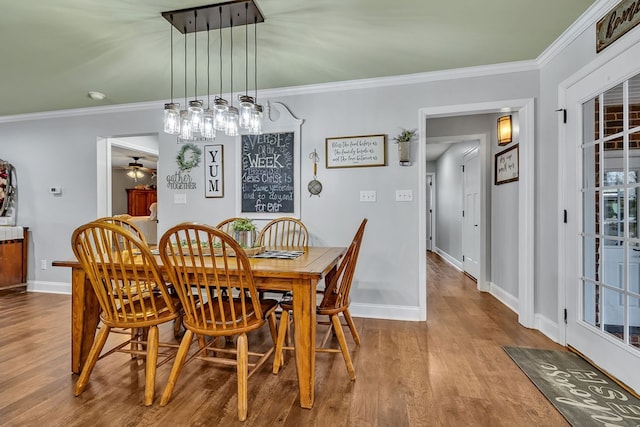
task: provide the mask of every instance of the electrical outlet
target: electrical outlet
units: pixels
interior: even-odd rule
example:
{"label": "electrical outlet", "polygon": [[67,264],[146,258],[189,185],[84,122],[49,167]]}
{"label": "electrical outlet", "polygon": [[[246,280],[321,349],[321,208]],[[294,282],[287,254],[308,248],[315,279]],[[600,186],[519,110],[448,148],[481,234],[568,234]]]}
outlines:
{"label": "electrical outlet", "polygon": [[413,200],[413,194],[412,190],[408,189],[410,190],[396,190],[396,201],[403,202],[409,202]]}
{"label": "electrical outlet", "polygon": [[41,259],[43,260],[40,260],[40,266],[41,270],[46,270],[47,268],[47,261],[45,259]]}
{"label": "electrical outlet", "polygon": [[187,203],[186,194],[174,194],[174,204],[185,204]]}
{"label": "electrical outlet", "polygon": [[376,202],[377,196],[377,194],[375,190],[361,190],[360,193],[360,202]]}

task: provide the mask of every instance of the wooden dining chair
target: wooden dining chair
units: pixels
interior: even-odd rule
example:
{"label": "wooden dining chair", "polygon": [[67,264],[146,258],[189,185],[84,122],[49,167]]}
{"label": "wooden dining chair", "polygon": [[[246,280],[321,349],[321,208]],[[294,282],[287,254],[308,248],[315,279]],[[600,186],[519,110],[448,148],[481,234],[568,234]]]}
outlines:
{"label": "wooden dining chair", "polygon": [[114,224],[119,226],[123,228],[137,236],[142,242],[146,244],[146,239],[144,235],[140,229],[128,219],[131,218],[129,215],[125,215],[116,217],[112,216],[102,217],[95,220],[97,222],[104,222]]}
{"label": "wooden dining chair", "polygon": [[[107,221],[95,221],[76,228],[72,236],[72,249],[90,282],[101,309],[100,318],[102,325],[91,348],[74,390],[76,396],[80,395],[87,386],[91,373],[97,362],[110,332],[114,328],[134,329],[145,328],[146,341],[138,343],[135,349],[124,349],[125,343],[107,354],[116,350],[146,356],[146,373],[144,401],[145,405],[151,405],[154,397],[155,375],[159,352],[158,325],[179,318],[178,310],[168,290],[156,261],[147,245],[137,236],[121,226]],[[113,241],[122,242],[114,247]]]}
{"label": "wooden dining chair", "polygon": [[289,217],[281,217],[273,220],[266,224],[258,236],[258,241],[261,246],[280,246],[303,247],[308,245],[308,231],[306,227],[300,220]]}
{"label": "wooden dining chair", "polygon": [[[339,315],[342,314],[350,331],[356,345],[360,345],[360,338],[352,318],[349,312],[350,301],[349,296],[355,270],[367,220],[366,217],[361,223],[350,245],[335,272],[330,278],[320,303],[316,308],[316,316],[328,316],[330,321],[324,322],[318,319],[317,323],[323,325],[329,325],[319,347],[315,351],[320,352],[342,353],[351,380],[355,380],[356,376]],[[287,296],[280,304],[282,312],[276,345],[273,368],[273,374],[278,373],[280,367],[283,360],[283,350],[294,350],[292,346],[284,346],[285,339],[290,333],[290,313],[293,308],[291,299]],[[333,331],[339,343],[339,349],[324,347]]]}
{"label": "wooden dining chair", "polygon": [[233,226],[235,221],[242,218],[236,217],[231,217],[224,220],[217,224],[215,228],[219,229],[223,231],[232,236],[233,236]]}
{"label": "wooden dining chair", "polygon": [[[263,300],[259,298],[249,260],[245,252],[233,238],[221,230],[203,224],[185,223],[174,226],[166,231],[160,240],[159,250],[164,265],[183,305],[185,313],[184,324],[187,330],[183,338],[160,403],[163,407],[170,400],[176,383],[184,364],[196,358],[207,361],[236,366],[238,389],[238,418],[243,422],[247,415],[247,380],[268,358],[275,351],[273,346],[263,353],[248,352],[247,333],[258,329],[268,322],[274,344],[277,331],[275,312],[277,305],[276,300]],[[236,348],[220,348],[216,339],[236,335]],[[194,336],[198,336],[199,349],[191,356],[187,358]],[[208,344],[204,336],[213,338]],[[220,354],[234,357],[213,357]]]}

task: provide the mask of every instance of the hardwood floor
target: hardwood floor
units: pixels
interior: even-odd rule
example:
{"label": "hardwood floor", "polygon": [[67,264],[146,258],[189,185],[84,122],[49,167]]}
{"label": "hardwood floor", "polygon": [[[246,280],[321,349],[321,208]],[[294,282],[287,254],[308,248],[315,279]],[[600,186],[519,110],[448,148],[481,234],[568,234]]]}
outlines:
{"label": "hardwood floor", "polygon": [[[517,323],[517,316],[491,296],[477,291],[474,282],[430,252],[428,256],[428,322],[408,322],[355,318],[363,344],[352,353],[357,379],[351,382],[340,354],[318,354],[316,366],[316,401],[313,410],[301,409],[298,404],[295,364],[291,354],[285,355],[285,364],[276,377],[267,366],[249,379],[248,419],[243,424],[237,421],[235,372],[198,362],[186,365],[168,405],[161,408],[157,403],[171,368],[169,363],[158,368],[154,406],[143,407],[144,367],[124,354],[115,354],[99,361],[83,394],[77,398],[73,396],[73,386],[78,376],[70,374],[70,297],[62,295],[8,292],[0,295],[0,426],[234,426],[567,426],[562,417],[502,350],[501,345],[564,349],[536,331],[525,329]],[[249,337],[249,347],[264,345],[271,339],[265,328]],[[170,340],[171,329],[168,324],[161,332],[161,339]]]}

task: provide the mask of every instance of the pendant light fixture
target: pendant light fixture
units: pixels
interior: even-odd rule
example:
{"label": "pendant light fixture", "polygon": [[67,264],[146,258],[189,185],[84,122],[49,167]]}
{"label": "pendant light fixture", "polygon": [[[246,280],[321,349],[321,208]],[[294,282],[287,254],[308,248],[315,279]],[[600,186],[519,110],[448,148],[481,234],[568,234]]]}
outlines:
{"label": "pendant light fixture", "polygon": [[228,102],[222,97],[223,85],[223,47],[222,28],[223,24],[222,5],[219,8],[219,55],[220,91],[214,102],[214,130],[226,132],[227,124]]}
{"label": "pendant light fixture", "polygon": [[[164,105],[164,132],[176,135],[180,133],[180,105],[173,100],[174,94],[174,74],[173,51],[173,24],[170,28],[170,41],[171,45],[170,56],[170,63],[171,67],[170,74],[170,86],[171,102]],[[173,16],[171,13],[169,21],[173,23]]]}
{"label": "pendant light fixture", "polygon": [[251,118],[249,128],[249,133],[251,134],[258,135],[262,133],[262,123],[263,109],[261,105],[257,103],[257,86],[258,88],[257,79],[257,18],[254,18],[254,87],[255,91],[254,104],[253,110],[251,114]]}
{"label": "pendant light fixture", "polygon": [[[202,101],[197,99],[197,58],[197,33],[194,31],[194,100],[190,101],[189,106],[188,118],[192,133],[195,134],[201,133],[202,129],[203,109],[203,105]],[[197,29],[197,10],[194,10],[194,25]]]}
{"label": "pendant light fixture", "polygon": [[239,116],[239,126],[244,129],[250,129],[252,114],[254,110],[254,105],[255,101],[254,98],[248,95],[248,8],[248,4],[245,4],[245,22],[247,22],[245,26],[245,95],[240,95],[239,98],[240,103]]}
{"label": "pendant light fixture", "polygon": [[[240,128],[251,133],[261,133],[262,108],[256,103],[257,93],[257,24],[265,20],[254,0],[231,0],[223,3],[165,12],[161,15],[185,36],[184,48],[185,52],[184,63],[185,78],[184,101],[185,109],[180,111],[180,104],[174,102],[173,27],[171,31],[171,102],[165,104],[164,113],[164,132],[171,134],[177,134],[182,141],[206,141],[213,140],[217,131],[222,131],[229,136],[239,135]],[[203,101],[198,98],[197,34],[194,34],[194,98],[187,105],[187,92],[188,58],[187,37],[188,33],[196,33],[200,31],[207,31],[207,108],[203,109]],[[233,105],[234,86],[233,81],[233,26],[245,25],[245,94],[238,96],[241,111]],[[220,88],[219,93],[215,96],[213,106],[210,102],[210,30],[219,29],[219,77]],[[223,27],[229,27],[230,47],[229,51],[230,71],[230,104],[223,96]],[[254,52],[256,60],[254,64],[256,97],[249,96],[248,91],[248,26],[252,21],[254,25]]]}
{"label": "pendant light fixture", "polygon": [[213,112],[210,107],[210,25],[211,24],[207,23],[207,107],[204,111],[203,115],[202,132],[202,137],[209,139],[215,139],[214,118]]}
{"label": "pendant light fixture", "polygon": [[227,117],[226,128],[225,132],[227,136],[237,136],[239,133],[239,124],[238,126],[239,113],[238,109],[233,105],[233,38],[233,15],[230,18],[230,93],[231,105],[230,105],[227,113]]}

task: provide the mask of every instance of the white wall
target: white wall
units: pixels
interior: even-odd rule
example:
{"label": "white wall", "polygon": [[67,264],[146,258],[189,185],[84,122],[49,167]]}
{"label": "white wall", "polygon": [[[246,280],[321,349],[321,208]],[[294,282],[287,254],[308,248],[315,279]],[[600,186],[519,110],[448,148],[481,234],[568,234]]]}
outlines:
{"label": "white wall", "polygon": [[[179,147],[175,139],[161,132],[162,101],[146,109],[115,113],[99,112],[82,117],[41,118],[0,124],[3,157],[17,167],[21,195],[18,221],[33,228],[29,275],[32,289],[58,288],[70,282],[70,272],[63,268],[38,269],[39,261],[72,258],[69,241],[73,229],[96,216],[96,138],[160,132],[160,161],[158,167],[159,233],[178,221],[193,220],[215,224],[221,219],[235,214],[237,162],[236,140],[221,136],[216,142],[225,145],[225,198],[208,200],[204,196],[204,171],[202,164],[190,173],[197,187],[193,190],[177,191],[167,189],[166,178],[176,172],[175,158]],[[383,317],[417,319],[419,287],[426,285],[418,282],[419,243],[417,194],[419,178],[416,160],[417,147],[413,147],[413,166],[399,167],[396,146],[387,144],[387,167],[336,169],[326,170],[322,158],[317,176],[324,186],[321,197],[309,197],[304,190],[301,199],[301,218],[308,226],[315,244],[345,245],[349,242],[362,218],[369,217],[353,290],[354,313]],[[305,120],[301,133],[301,184],[303,189],[312,177],[312,162],[307,159],[314,149],[323,154],[325,137],[384,133],[393,138],[401,128],[417,128],[418,109],[423,107],[536,97],[538,87],[538,71],[522,71],[498,75],[348,90],[341,90],[279,96],[275,100],[282,102],[298,117]],[[395,189],[413,189],[414,202],[395,203]],[[359,203],[359,190],[377,190],[377,203]],[[63,196],[55,197],[46,192],[51,184],[63,187]],[[187,205],[173,204],[173,197],[177,193],[187,194]]]}

